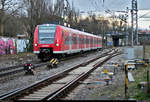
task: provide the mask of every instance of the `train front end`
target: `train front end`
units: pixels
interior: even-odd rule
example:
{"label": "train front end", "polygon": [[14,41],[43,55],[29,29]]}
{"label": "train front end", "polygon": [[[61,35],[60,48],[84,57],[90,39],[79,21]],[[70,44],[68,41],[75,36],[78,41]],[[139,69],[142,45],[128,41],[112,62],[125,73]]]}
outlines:
{"label": "train front end", "polygon": [[38,55],[38,58],[42,60],[43,61],[49,59],[53,57],[53,50],[57,50],[59,49],[58,46],[59,45],[57,41],[54,41],[57,39],[55,39],[57,31],[57,25],[49,24],[46,24],[42,25],[38,25],[35,30],[34,35],[34,44],[33,42],[34,46],[33,44],[34,48],[33,46],[34,50],[34,53]]}

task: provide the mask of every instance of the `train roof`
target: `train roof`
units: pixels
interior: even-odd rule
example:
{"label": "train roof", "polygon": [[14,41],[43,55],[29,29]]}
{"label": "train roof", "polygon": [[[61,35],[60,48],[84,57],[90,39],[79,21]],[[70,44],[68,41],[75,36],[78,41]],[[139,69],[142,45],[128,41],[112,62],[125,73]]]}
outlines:
{"label": "train roof", "polygon": [[[60,26],[60,27],[70,31],[70,30],[76,32],[80,34],[82,33],[82,34],[95,37],[101,38],[103,37],[92,34],[86,32],[80,31],[76,29],[71,28],[60,25],[54,24],[42,24],[43,27],[44,25],[47,26],[52,26],[50,25],[56,26]],[[37,25],[40,26],[42,25]]]}
{"label": "train roof", "polygon": [[82,34],[95,37],[101,38],[101,36],[99,36],[92,34],[86,32],[80,31],[79,30],[66,27],[59,25],[60,26],[63,28],[64,28],[70,31],[71,30],[80,34],[82,33]]}

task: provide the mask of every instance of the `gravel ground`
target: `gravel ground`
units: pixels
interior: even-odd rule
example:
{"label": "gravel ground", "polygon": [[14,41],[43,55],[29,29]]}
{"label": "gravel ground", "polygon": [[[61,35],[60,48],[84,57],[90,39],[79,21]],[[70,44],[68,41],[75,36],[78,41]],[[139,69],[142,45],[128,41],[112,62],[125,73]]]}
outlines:
{"label": "gravel ground", "polygon": [[[81,82],[82,83],[70,93],[67,97],[63,98],[63,100],[123,100],[125,99],[124,90],[124,74],[123,70],[120,69],[122,68],[118,68],[118,72],[117,74],[113,76],[113,80],[109,82],[109,85],[106,85],[106,81],[105,83],[104,80],[103,80],[101,72],[105,71],[104,70],[103,68],[107,69],[109,73],[110,72],[113,72],[113,68],[111,67],[106,67],[107,63],[104,64],[104,65],[96,69],[85,81]],[[113,58],[106,62],[108,62],[112,61],[116,62],[120,62],[120,63],[124,62],[123,55],[120,55]]]}
{"label": "gravel ground", "polygon": [[37,56],[35,54],[31,53],[18,53],[20,54],[12,55],[0,55],[0,68],[2,68],[12,66],[23,64],[26,62],[31,61],[39,61],[41,60],[37,59]]}
{"label": "gravel ground", "polygon": [[[12,91],[18,88],[21,88],[31,84],[44,78],[54,74],[63,70],[67,68],[69,68],[76,65],[89,59],[93,57],[99,56],[98,55],[102,52],[94,52],[90,54],[87,55],[89,56],[83,57],[79,57],[65,61],[60,62],[58,66],[58,68],[49,69],[45,66],[39,68],[35,70],[35,74],[34,76],[30,75],[26,75],[22,74],[16,75],[15,77],[11,77],[7,80],[3,82],[1,80],[0,85],[0,95],[9,92],[7,91]],[[25,58],[21,56],[22,59],[26,59],[27,60],[31,58],[32,59],[33,59],[37,60],[35,56],[35,55],[30,54],[32,55],[27,56],[27,58]],[[10,63],[12,61],[11,58],[9,59]],[[20,59],[20,57],[16,57],[14,58]],[[7,59],[6,56],[5,59]],[[10,56],[13,57],[15,56]],[[8,57],[10,57],[9,55]],[[17,60],[16,61],[17,63]]]}

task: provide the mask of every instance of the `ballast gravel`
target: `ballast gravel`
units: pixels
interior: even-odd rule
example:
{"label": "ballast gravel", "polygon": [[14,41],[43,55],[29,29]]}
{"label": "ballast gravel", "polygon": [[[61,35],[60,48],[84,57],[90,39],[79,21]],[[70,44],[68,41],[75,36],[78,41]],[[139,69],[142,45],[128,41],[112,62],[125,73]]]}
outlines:
{"label": "ballast gravel", "polygon": [[[67,68],[69,68],[78,64],[82,62],[84,62],[94,57],[96,57],[102,53],[100,51],[96,51],[94,52],[93,52],[89,54],[88,55],[83,57],[83,56],[75,58],[65,61],[60,62],[57,68],[50,69],[46,67],[48,66],[39,67],[39,68],[35,70],[35,75],[25,75],[24,73],[16,75],[17,76],[13,76],[8,79],[4,81],[1,81],[0,79],[0,95],[1,95],[14,90],[17,89],[24,87],[26,87],[28,85],[35,83],[35,82],[45,78],[49,76],[54,75],[54,74],[64,70]],[[32,54],[29,54],[26,59],[26,56],[21,57],[23,59],[29,60],[30,59],[34,60],[38,60],[36,56]],[[17,63],[21,63],[17,60],[19,57],[17,57],[11,56],[14,62],[15,58],[17,59],[15,60],[19,62]],[[11,62],[12,61],[10,57],[10,61],[8,57],[9,62]],[[5,62],[2,64],[6,64],[7,61],[3,61]],[[10,65],[10,63],[7,64]],[[6,66],[8,65],[4,65]]]}

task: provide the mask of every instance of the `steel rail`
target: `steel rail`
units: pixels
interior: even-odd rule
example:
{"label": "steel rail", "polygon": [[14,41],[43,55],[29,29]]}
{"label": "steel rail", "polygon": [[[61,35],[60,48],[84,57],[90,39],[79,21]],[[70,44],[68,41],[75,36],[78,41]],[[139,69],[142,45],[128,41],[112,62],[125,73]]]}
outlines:
{"label": "steel rail", "polygon": [[[18,65],[11,66],[0,68],[0,72],[6,71],[9,70],[16,69],[22,67],[24,67],[24,65],[22,64]],[[79,55],[74,56],[68,57],[66,58],[68,59],[62,59],[59,61],[63,61],[71,59],[69,58],[79,57]],[[40,63],[40,61],[38,62],[32,61],[29,63],[38,64]],[[85,52],[88,53],[89,53],[89,52]],[[90,53],[91,53],[92,52],[90,52]],[[34,62],[36,63],[33,63]]]}
{"label": "steel rail", "polygon": [[61,88],[59,89],[55,92],[42,99],[43,100],[49,100],[47,101],[51,100],[55,100],[60,98],[66,95],[66,93],[70,92],[71,89],[77,87],[77,86],[79,83],[78,82],[83,80],[87,78],[85,77],[88,77],[91,72],[92,72],[98,67],[102,65],[107,61],[113,57],[117,55],[118,54],[114,55],[110,55],[102,61],[97,63],[94,65],[93,64],[93,68],[84,73],[83,73],[76,78],[66,84]]}
{"label": "steel rail", "polygon": [[[23,67],[25,66],[23,65],[15,65],[17,66],[12,66],[8,67],[0,68],[0,77],[3,77],[17,73],[22,72],[24,71]],[[44,66],[42,65],[46,65],[49,63],[47,62],[39,64],[39,62],[35,62],[37,63],[33,63],[34,68]],[[62,59],[59,61],[65,61],[75,57],[79,57],[79,55],[77,55],[75,56],[67,57],[66,59]],[[87,53],[88,53],[88,52],[87,51]],[[32,63],[32,62],[31,61],[31,63]],[[36,64],[38,65],[35,65]],[[22,68],[21,69],[21,67],[22,67]]]}
{"label": "steel rail", "polygon": [[[0,77],[3,77],[14,74],[21,72],[24,72],[25,71],[23,67],[23,65],[20,67],[19,67],[6,71],[0,73]],[[40,63],[42,64],[33,65],[35,69],[42,66],[47,65],[47,63]]]}
{"label": "steel rail", "polygon": [[[23,65],[19,65],[17,66],[13,66],[0,69],[0,73],[1,71],[0,76],[1,78],[7,76],[15,74],[20,72],[24,72],[25,71],[23,67],[25,66]],[[35,68],[43,66],[48,64],[48,62],[43,63],[39,64],[35,63],[38,65],[33,65],[34,67]],[[102,52],[102,54],[106,54],[110,52],[111,51],[113,50],[111,49],[110,51],[104,52]],[[64,59],[60,60],[63,61],[64,61]],[[78,54],[77,56],[79,56]],[[70,57],[69,58],[70,60]],[[72,57],[71,56],[71,58],[72,58]],[[68,59],[67,58],[67,60],[68,60]],[[21,69],[21,67],[22,67],[22,68]],[[5,72],[2,72],[3,71]]]}
{"label": "steel rail", "polygon": [[[26,92],[30,90],[31,91],[37,88],[38,87],[40,87],[42,83],[47,82],[49,82],[50,80],[50,82],[55,80],[59,78],[63,75],[71,70],[72,70],[80,66],[82,66],[86,64],[84,63],[85,64],[82,63],[76,66],[65,70],[65,71],[57,73],[54,75],[46,78],[40,81],[30,85],[26,87],[16,91],[13,93],[7,95],[1,98],[0,99],[0,100],[13,99],[16,97],[21,95]],[[97,59],[102,57],[102,55],[99,56],[95,58],[96,61]],[[88,63],[92,61],[94,61],[94,59],[92,59],[88,61],[86,62]],[[104,55],[103,56],[107,53],[103,53]]]}

